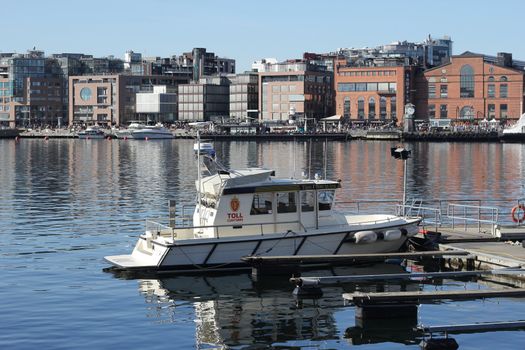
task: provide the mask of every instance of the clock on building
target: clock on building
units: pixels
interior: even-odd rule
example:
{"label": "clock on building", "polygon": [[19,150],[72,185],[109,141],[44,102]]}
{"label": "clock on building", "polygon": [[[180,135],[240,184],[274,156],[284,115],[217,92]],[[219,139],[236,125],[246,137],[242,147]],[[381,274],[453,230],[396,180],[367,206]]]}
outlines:
{"label": "clock on building", "polygon": [[87,101],[91,98],[92,94],[91,89],[89,88],[86,87],[82,88],[80,92],[80,96],[82,100]]}
{"label": "clock on building", "polygon": [[413,105],[411,104],[407,104],[405,107],[405,113],[410,116],[411,116],[415,113],[415,109]]}

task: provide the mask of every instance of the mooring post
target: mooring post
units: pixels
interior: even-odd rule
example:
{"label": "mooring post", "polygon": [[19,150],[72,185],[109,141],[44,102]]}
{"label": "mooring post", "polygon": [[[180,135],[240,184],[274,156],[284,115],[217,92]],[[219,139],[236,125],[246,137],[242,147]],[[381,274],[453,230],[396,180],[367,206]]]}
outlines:
{"label": "mooring post", "polygon": [[356,305],[355,313],[356,325],[362,328],[366,328],[370,325],[382,320],[403,320],[404,325],[409,324],[413,327],[417,326],[418,312],[419,303],[402,303],[374,304],[360,303]]}

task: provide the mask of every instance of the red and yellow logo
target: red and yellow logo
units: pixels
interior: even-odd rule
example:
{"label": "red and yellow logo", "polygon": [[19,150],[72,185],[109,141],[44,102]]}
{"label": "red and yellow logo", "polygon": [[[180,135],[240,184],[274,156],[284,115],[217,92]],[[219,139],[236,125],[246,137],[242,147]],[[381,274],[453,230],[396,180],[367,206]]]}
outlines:
{"label": "red and yellow logo", "polygon": [[233,212],[237,212],[238,211],[240,206],[240,202],[238,198],[234,196],[231,200],[230,203],[230,207]]}

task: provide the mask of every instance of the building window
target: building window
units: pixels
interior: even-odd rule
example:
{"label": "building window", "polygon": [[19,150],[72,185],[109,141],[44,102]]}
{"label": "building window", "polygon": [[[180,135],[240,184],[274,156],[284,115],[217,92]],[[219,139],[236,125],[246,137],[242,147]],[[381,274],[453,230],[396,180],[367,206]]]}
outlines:
{"label": "building window", "polygon": [[383,120],[387,119],[386,118],[387,113],[386,109],[387,105],[387,98],[383,96],[381,96],[380,99],[380,118]]}
{"label": "building window", "polygon": [[349,97],[345,97],[344,101],[343,110],[343,117],[345,118],[349,118],[350,116],[350,99]]}
{"label": "building window", "polygon": [[443,98],[447,98],[448,96],[448,85],[441,85],[440,88],[440,97]]}
{"label": "building window", "polygon": [[501,76],[500,79],[501,82],[507,82],[508,80],[509,79],[505,76]]}
{"label": "building window", "polygon": [[434,104],[430,104],[429,106],[428,104],[428,112],[429,118],[435,118],[436,115],[435,106]]}
{"label": "building window", "polygon": [[496,79],[492,76],[489,76],[488,81],[490,82],[494,82],[495,80]]}
{"label": "building window", "polygon": [[508,116],[508,108],[507,104],[501,104],[500,107],[500,119],[506,119]]}
{"label": "building window", "polygon": [[369,98],[369,102],[368,111],[369,111],[368,115],[369,119],[374,119],[376,114],[375,111],[375,107],[376,105],[374,96]]}
{"label": "building window", "polygon": [[355,83],[338,83],[338,91],[341,92],[355,91]]}
{"label": "building window", "polygon": [[364,119],[364,99],[363,97],[359,97],[358,100],[358,119]]}
{"label": "building window", "polygon": [[473,107],[469,106],[464,106],[466,107],[461,108],[460,113],[460,119],[463,119],[470,120],[474,118],[474,112]]}
{"label": "building window", "polygon": [[436,88],[435,84],[430,84],[428,87],[428,98],[435,98]]}
{"label": "building window", "polygon": [[488,118],[490,119],[495,118],[495,104],[488,104]]}
{"label": "building window", "polygon": [[440,118],[443,119],[447,119],[448,117],[448,111],[447,106],[446,104],[442,104],[441,106],[440,104]]}
{"label": "building window", "polygon": [[466,64],[461,67],[460,74],[460,98],[470,98],[474,97],[474,71],[470,65]]}
{"label": "building window", "polygon": [[501,84],[500,87],[500,98],[507,98],[508,96],[508,85],[506,84]]}
{"label": "building window", "polygon": [[488,84],[488,90],[487,88],[488,93],[488,97],[490,98],[494,98],[496,93],[495,92],[495,85],[493,84]]}
{"label": "building window", "polygon": [[390,99],[390,111],[391,117],[394,121],[397,117],[397,111],[396,113],[397,105],[396,100],[397,100],[395,96],[392,96]]}

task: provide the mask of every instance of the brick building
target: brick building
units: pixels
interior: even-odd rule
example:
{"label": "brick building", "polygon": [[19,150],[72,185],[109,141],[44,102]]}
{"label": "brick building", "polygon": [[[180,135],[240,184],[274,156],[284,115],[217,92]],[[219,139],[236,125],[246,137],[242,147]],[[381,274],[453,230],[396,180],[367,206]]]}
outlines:
{"label": "brick building", "polygon": [[523,113],[525,62],[512,61],[512,55],[507,53],[500,53],[495,57],[467,52],[460,55],[452,56],[450,62],[425,71],[418,77],[416,85],[417,94],[415,119],[434,119],[471,120],[494,119],[498,120],[517,119]]}
{"label": "brick building", "polygon": [[291,114],[300,119],[320,119],[332,115],[333,93],[333,72],[327,70],[325,66],[313,64],[305,60],[289,60],[285,62],[268,65],[268,70],[259,73],[259,108],[261,121],[288,121]]}
{"label": "brick building", "polygon": [[414,101],[413,91],[416,66],[408,65],[403,61],[398,62],[390,61],[380,65],[360,66],[350,65],[345,59],[336,61],[334,77],[336,95],[335,103],[336,114],[341,115],[353,122],[365,121],[381,123],[402,120],[404,104]]}
{"label": "brick building", "polygon": [[[87,76],[75,76],[69,77],[69,124],[72,125],[84,124],[89,125],[97,124],[106,125],[123,125],[137,118],[136,107],[136,94],[140,92],[152,92],[155,85],[163,85],[170,89],[175,89],[179,84],[189,82],[186,80],[181,80],[177,77],[169,76],[149,76],[127,75],[89,75]],[[176,115],[172,119],[177,120]]]}

